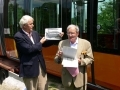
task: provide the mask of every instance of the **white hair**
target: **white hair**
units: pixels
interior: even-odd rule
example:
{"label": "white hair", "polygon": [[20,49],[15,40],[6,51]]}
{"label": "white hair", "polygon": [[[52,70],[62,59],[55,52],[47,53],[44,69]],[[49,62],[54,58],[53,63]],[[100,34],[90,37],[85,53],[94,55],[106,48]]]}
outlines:
{"label": "white hair", "polygon": [[31,16],[27,15],[25,15],[20,19],[19,24],[22,29],[23,25],[24,25],[28,23],[28,21],[32,19],[34,22],[34,20]]}
{"label": "white hair", "polygon": [[79,27],[76,25],[72,24],[67,27],[67,31],[71,28],[73,28],[73,26],[76,30],[76,32],[79,32]]}

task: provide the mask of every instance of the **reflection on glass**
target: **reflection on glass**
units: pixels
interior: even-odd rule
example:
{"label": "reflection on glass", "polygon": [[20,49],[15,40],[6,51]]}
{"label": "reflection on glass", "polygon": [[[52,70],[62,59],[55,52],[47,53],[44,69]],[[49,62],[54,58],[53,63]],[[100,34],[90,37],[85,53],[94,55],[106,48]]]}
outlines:
{"label": "reflection on glass", "polygon": [[9,4],[8,5],[8,26],[10,29],[10,36],[12,36],[14,31],[14,1],[10,0]]}
{"label": "reflection on glass", "polygon": [[78,25],[80,29],[81,30],[79,31],[83,33],[80,33],[80,37],[85,38],[85,35],[87,31],[87,27],[86,29],[87,25],[87,6],[86,2],[88,1],[80,0],[73,0],[72,4],[71,13],[71,20],[72,24]]}
{"label": "reflection on glass", "polygon": [[[25,2],[23,0],[18,0],[16,2],[14,0],[10,0],[8,4],[8,28],[10,28],[10,33],[9,36],[14,36],[15,33],[16,33],[16,31],[18,31],[18,30],[15,30],[15,28],[16,26],[15,26],[17,24],[17,26],[21,17],[23,16],[23,3]],[[17,16],[17,17],[14,17]],[[16,12],[16,11],[18,11]],[[17,14],[16,14],[17,13]],[[16,20],[17,19],[17,20]]]}
{"label": "reflection on glass", "polygon": [[17,23],[18,23],[20,19],[23,15],[24,10],[23,5],[24,1],[22,0],[17,0]]}
{"label": "reflection on glass", "polygon": [[101,26],[101,27],[97,32],[97,42],[98,40],[97,45],[98,47],[103,48],[114,49],[118,48],[118,37],[115,31],[116,25],[116,20],[119,14],[116,10],[120,10],[115,8],[118,6],[116,6],[117,2],[114,0],[106,0],[102,2],[98,2],[98,14],[97,18],[98,16],[97,21],[98,19],[97,24]]}
{"label": "reflection on glass", "polygon": [[46,0],[39,0],[41,1],[37,0],[33,0],[32,9],[32,16],[33,16],[35,21],[34,22],[35,27],[34,25],[35,30],[36,30],[42,35],[44,35],[45,31],[45,28],[56,28],[60,27],[59,22],[60,22],[59,17],[60,10],[58,9],[60,9],[59,0],[48,0],[50,1]]}

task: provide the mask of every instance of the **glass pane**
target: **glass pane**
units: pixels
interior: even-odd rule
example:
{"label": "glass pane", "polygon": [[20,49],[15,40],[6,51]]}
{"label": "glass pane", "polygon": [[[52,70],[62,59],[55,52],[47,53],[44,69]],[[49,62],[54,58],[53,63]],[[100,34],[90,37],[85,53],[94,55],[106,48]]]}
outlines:
{"label": "glass pane", "polygon": [[115,49],[118,47],[118,41],[115,29],[116,29],[116,19],[118,18],[117,13],[118,15],[118,12],[116,8],[116,0],[104,0],[100,2],[98,2],[98,16],[96,17],[98,17],[97,21],[98,19],[97,24],[98,24],[97,33],[97,42],[98,40],[97,45],[97,46],[102,48]]}
{"label": "glass pane", "polygon": [[[22,0],[10,0],[8,4],[8,27],[10,31],[10,32],[9,36],[13,36],[16,32],[17,31],[15,27],[19,26],[18,24],[20,19],[23,15],[23,5],[24,1]],[[16,26],[16,25],[17,25],[18,26]]]}
{"label": "glass pane", "polygon": [[71,13],[71,20],[72,24],[78,25],[80,29],[80,37],[85,38],[86,38],[87,28],[86,29],[87,25],[87,3],[86,5],[87,1],[81,0],[73,0],[72,4]]}
{"label": "glass pane", "polygon": [[34,25],[35,30],[36,30],[42,35],[44,35],[45,28],[57,28],[61,26],[59,22],[60,22],[60,7],[59,0],[33,0],[32,3],[32,16],[33,16],[35,21],[34,22],[35,27]]}
{"label": "glass pane", "polygon": [[19,21],[22,16],[23,16],[24,12],[24,6],[23,8],[24,4],[24,0],[17,0],[17,26],[19,26]]}
{"label": "glass pane", "polygon": [[13,0],[10,0],[8,4],[8,27],[10,31],[10,32],[9,36],[13,36],[14,32],[14,8],[15,4]]}

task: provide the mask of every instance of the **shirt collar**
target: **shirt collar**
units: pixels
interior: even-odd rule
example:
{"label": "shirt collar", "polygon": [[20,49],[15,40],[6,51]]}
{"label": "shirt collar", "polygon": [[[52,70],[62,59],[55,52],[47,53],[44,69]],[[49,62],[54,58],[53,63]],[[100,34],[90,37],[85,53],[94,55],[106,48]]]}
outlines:
{"label": "shirt collar", "polygon": [[[75,43],[72,44],[78,44],[78,36],[75,42]],[[72,45],[71,41],[70,44],[71,45]]]}
{"label": "shirt collar", "polygon": [[32,36],[32,32],[29,33],[22,29],[23,32],[28,36]]}

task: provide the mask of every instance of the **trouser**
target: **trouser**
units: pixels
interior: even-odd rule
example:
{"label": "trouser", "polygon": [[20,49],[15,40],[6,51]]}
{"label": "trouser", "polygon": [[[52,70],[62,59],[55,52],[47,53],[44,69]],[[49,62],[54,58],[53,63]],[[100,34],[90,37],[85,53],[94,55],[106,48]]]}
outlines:
{"label": "trouser", "polygon": [[23,80],[27,89],[28,90],[48,90],[48,84],[47,79],[47,75],[42,69],[40,64],[39,67],[40,73],[38,77],[30,78],[24,77]]}
{"label": "trouser", "polygon": [[[75,85],[74,85],[73,80],[71,84],[70,87],[64,87],[65,88],[65,90],[88,90],[86,89],[87,88],[87,85],[84,86],[84,88],[83,88],[83,86],[82,87],[79,87],[77,88],[75,87]],[[85,89],[84,89],[85,88]]]}

